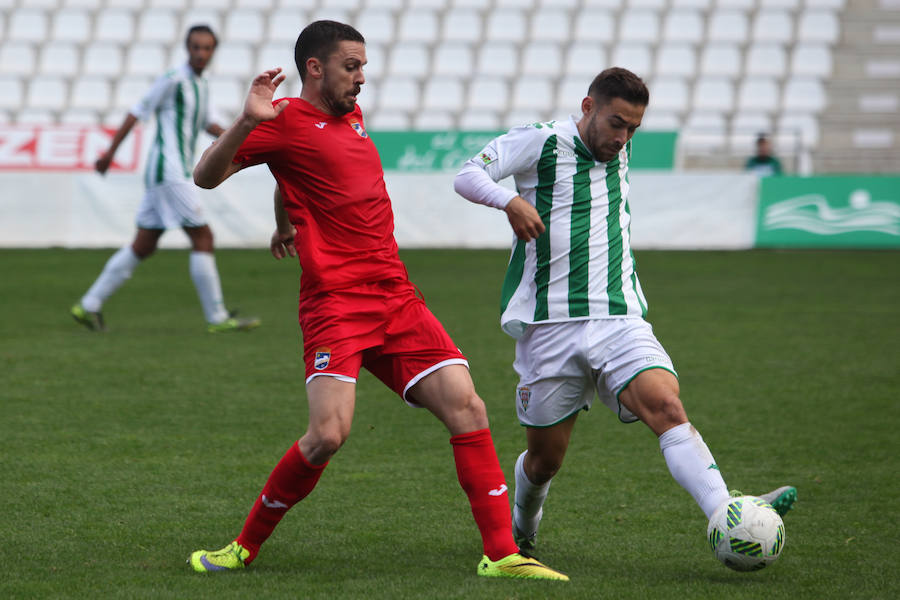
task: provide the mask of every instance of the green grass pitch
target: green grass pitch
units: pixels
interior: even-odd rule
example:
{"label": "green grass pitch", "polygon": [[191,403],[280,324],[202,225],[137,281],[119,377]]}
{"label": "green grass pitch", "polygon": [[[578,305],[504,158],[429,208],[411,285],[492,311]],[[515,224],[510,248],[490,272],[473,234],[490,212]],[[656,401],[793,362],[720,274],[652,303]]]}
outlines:
{"label": "green grass pitch", "polygon": [[[248,571],[216,576],[195,575],[184,562],[192,549],[221,547],[235,536],[272,466],[305,428],[304,378],[296,313],[298,264],[273,261],[265,250],[220,251],[217,256],[228,305],[263,318],[262,328],[246,334],[208,335],[188,273],[186,251],[160,251],[104,308],[109,333],[94,335],[73,322],[67,311],[101,269],[109,250],[0,250],[0,566],[0,592],[4,598],[409,598],[510,599],[681,598],[900,598],[897,570],[900,422],[900,254],[893,252],[637,252],[638,264],[655,331],[675,361],[688,414],[710,445],[728,485],[755,494],[789,482],[799,488],[800,501],[786,519],[787,543],[780,561],[760,573],[735,573],[718,564],[707,548],[704,515],[669,475],[653,435],[641,424],[623,425],[601,405],[579,418],[565,465],[552,486],[538,545],[542,559],[572,576],[571,584],[486,580],[475,576],[481,542],[455,474],[447,432],[429,413],[409,408],[367,373],[361,377],[353,432],[311,496],[290,512]],[[514,416],[513,341],[499,331],[497,309],[506,251],[403,251],[402,255],[428,302],[470,360],[477,389],[487,404],[497,448],[508,479],[525,437]]]}

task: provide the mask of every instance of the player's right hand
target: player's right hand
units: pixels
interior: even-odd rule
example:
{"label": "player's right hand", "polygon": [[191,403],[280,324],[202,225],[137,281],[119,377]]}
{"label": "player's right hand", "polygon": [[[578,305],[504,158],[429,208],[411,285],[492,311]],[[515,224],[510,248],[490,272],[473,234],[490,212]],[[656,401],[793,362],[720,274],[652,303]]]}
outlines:
{"label": "player's right hand", "polygon": [[515,196],[507,205],[504,209],[507,215],[514,232],[518,238],[526,242],[537,238],[544,232],[546,228],[535,207],[520,196]]}
{"label": "player's right hand", "polygon": [[112,157],[107,153],[105,153],[99,157],[95,163],[95,169],[99,174],[104,175],[108,170],[110,166],[112,161]]}
{"label": "player's right hand", "polygon": [[275,89],[285,80],[285,75],[281,73],[281,67],[265,71],[253,79],[244,106],[244,115],[257,122],[271,120],[277,117],[289,103],[286,98],[276,105],[272,105]]}

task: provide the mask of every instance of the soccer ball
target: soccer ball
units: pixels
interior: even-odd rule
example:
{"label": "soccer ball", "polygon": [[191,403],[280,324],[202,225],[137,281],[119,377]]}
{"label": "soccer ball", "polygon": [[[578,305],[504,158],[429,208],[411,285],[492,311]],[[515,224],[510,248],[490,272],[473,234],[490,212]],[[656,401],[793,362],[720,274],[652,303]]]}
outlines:
{"label": "soccer ball", "polygon": [[732,498],[715,511],[709,522],[707,530],[707,538],[714,555],[721,562],[730,568],[740,571],[753,571],[762,569],[771,564],[779,557],[785,542],[785,528],[781,518],[771,505],[761,498],[752,495]]}

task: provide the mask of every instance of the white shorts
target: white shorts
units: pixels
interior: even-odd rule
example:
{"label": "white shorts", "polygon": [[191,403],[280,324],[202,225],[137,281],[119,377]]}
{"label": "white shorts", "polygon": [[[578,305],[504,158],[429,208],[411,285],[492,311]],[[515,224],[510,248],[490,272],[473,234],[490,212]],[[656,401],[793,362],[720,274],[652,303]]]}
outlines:
{"label": "white shorts", "polygon": [[185,227],[200,227],[207,224],[197,188],[194,184],[186,182],[170,182],[147,188],[136,217],[136,223],[139,228],[148,229],[167,229]]}
{"label": "white shorts", "polygon": [[526,426],[547,427],[563,421],[581,410],[591,409],[595,391],[603,403],[618,415],[622,422],[634,422],[638,418],[619,403],[618,395],[638,374],[648,369],[664,368],[677,376],[670,358],[653,334],[651,325],[638,316],[530,325],[517,341],[514,367],[520,378],[516,395],[516,404],[519,421]]}

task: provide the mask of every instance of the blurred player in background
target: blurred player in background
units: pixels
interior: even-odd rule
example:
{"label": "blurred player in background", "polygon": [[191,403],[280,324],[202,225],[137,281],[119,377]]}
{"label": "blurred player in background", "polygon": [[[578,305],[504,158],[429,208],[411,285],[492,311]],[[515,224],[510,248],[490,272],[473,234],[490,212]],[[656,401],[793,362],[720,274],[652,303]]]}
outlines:
{"label": "blurred player in background", "polygon": [[[626,423],[641,420],[654,432],[673,478],[690,493],[708,518],[730,495],[709,449],[684,412],[673,363],[644,319],[647,308],[631,250],[628,169],[632,137],[641,122],[650,95],[643,81],[628,70],[611,67],[595,77],[581,105],[582,117],[515,128],[490,142],[480,154],[466,163],[455,179],[455,190],[470,201],[505,210],[516,237],[502,292],[502,329],[517,340],[514,366],[520,378],[516,398],[518,418],[526,428],[527,447],[515,464],[514,536],[522,554],[533,555],[543,506],[552,478],[562,465],[578,413],[591,407],[595,394]],[[796,499],[796,490],[788,485],[763,496],[783,515]],[[516,191],[498,185],[498,181],[514,176]]]}
{"label": "blurred player in background", "polygon": [[197,25],[190,28],[186,37],[188,62],[158,78],[142,100],[132,108],[115,134],[110,147],[96,162],[95,168],[102,175],[109,169],[116,151],[138,120],[147,120],[155,114],[157,129],[146,166],[145,179],[146,191],[136,217],[137,232],[132,243],[121,248],[109,259],[100,275],[83,297],[70,310],[76,321],[95,331],[103,331],[105,327],[101,312],[103,304],[132,274],[137,265],[155,251],[159,240],[166,229],[180,227],[187,233],[192,245],[189,261],[189,270],[199,297],[209,333],[250,329],[259,325],[259,319],[240,319],[231,315],[225,307],[219,276],[214,255],[213,235],[204,215],[198,191],[192,180],[195,144],[201,128],[216,137],[224,130],[212,117],[207,81],[201,75],[212,59],[218,40],[208,25]]}
{"label": "blurred player in background", "polygon": [[465,358],[416,292],[399,257],[393,233],[393,216],[379,155],[367,132],[356,99],[365,81],[366,48],[363,36],[351,26],[331,21],[315,21],[302,30],[295,45],[295,60],[302,82],[301,97],[273,101],[274,92],[284,78],[276,68],[254,78],[241,115],[203,155],[193,174],[201,187],[214,187],[242,168],[266,162],[277,182],[275,231],[271,250],[276,257],[297,253],[302,267],[299,316],[303,337],[309,417],[307,432],[291,446],[271,473],[237,538],[219,551],[196,550],[188,560],[195,571],[205,572],[241,569],[251,563],[286,512],[313,490],[328,462],[348,438],[355,409],[357,376],[363,366],[410,404],[427,408],[448,428],[458,476],[482,537],[484,555],[476,571],[483,576],[568,580],[566,576],[519,554],[512,536],[507,488],[492,440],[484,404],[475,391]]}
{"label": "blurred player in background", "polygon": [[771,142],[765,133],[760,133],[757,138],[755,144],[756,149],[755,154],[748,159],[745,164],[745,170],[752,172],[762,177],[782,174],[782,166],[780,160],[772,154]]}

